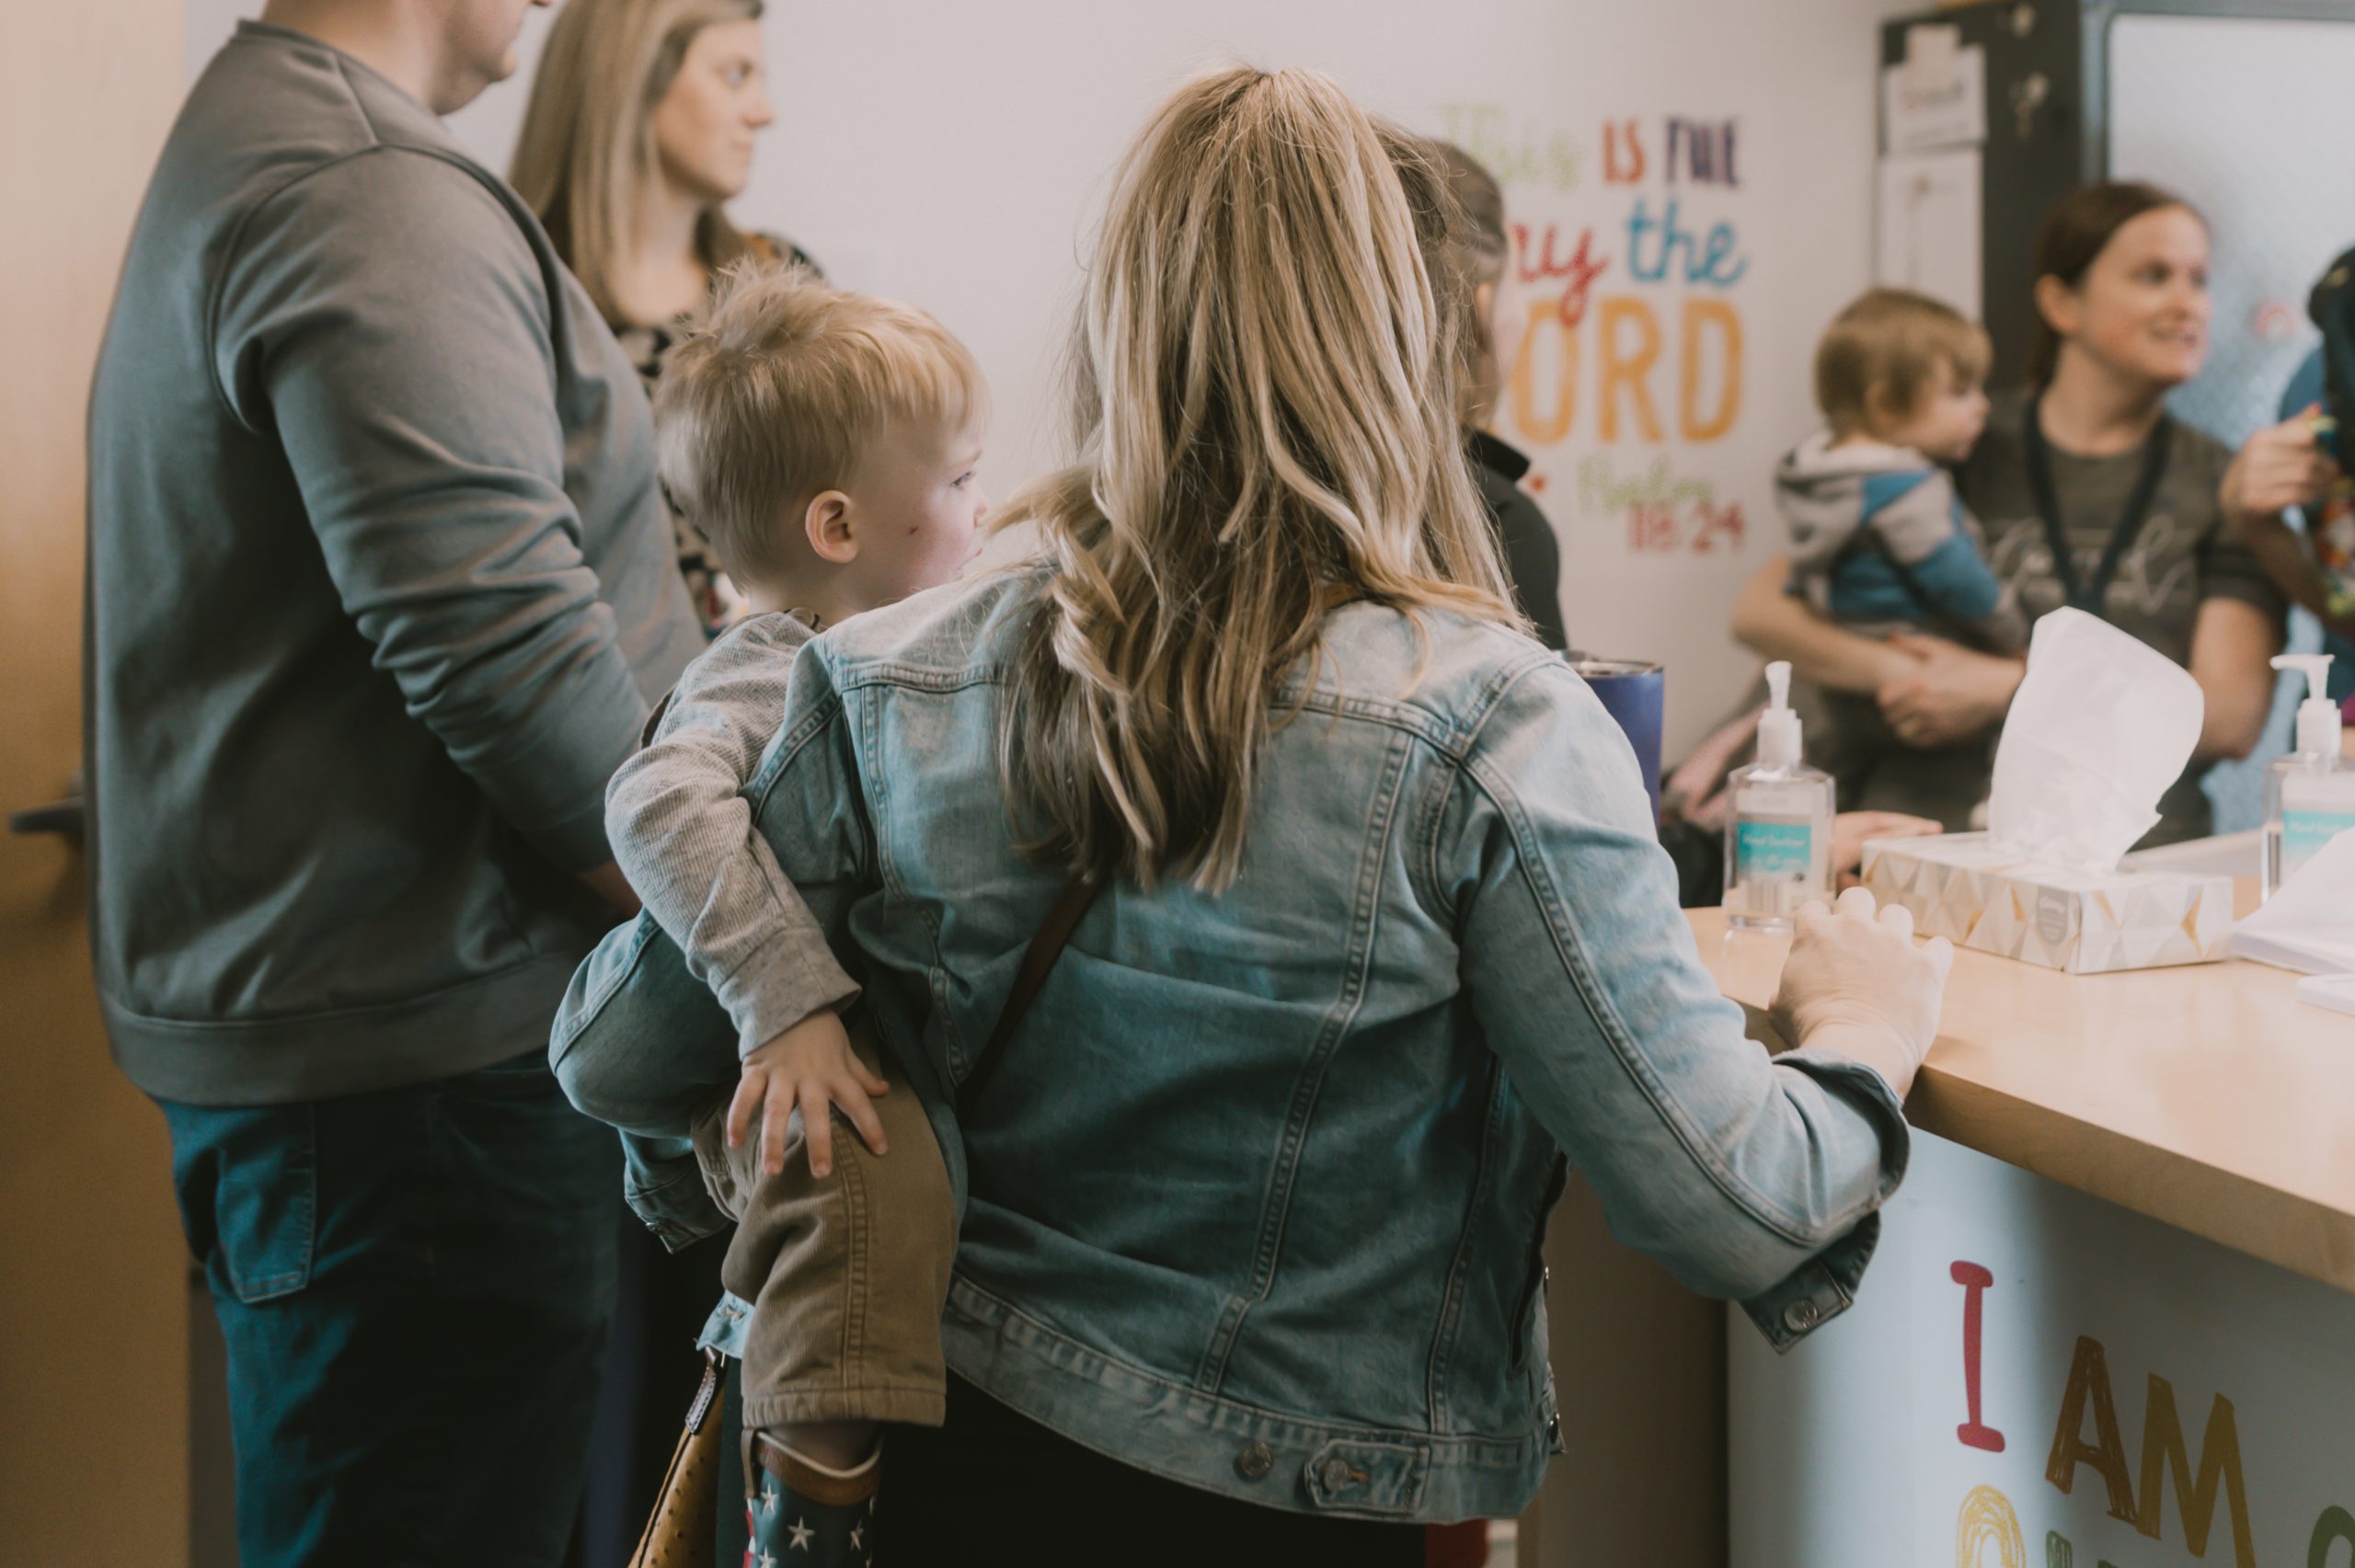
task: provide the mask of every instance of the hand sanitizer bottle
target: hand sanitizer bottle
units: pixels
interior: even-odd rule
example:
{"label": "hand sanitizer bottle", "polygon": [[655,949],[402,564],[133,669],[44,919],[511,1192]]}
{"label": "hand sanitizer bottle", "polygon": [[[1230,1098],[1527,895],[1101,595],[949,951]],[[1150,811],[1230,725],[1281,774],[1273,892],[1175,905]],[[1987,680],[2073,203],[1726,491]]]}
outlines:
{"label": "hand sanitizer bottle", "polygon": [[2297,669],[2304,675],[2309,693],[2298,709],[2294,750],[2270,762],[2267,772],[2262,890],[2268,899],[2309,859],[2338,832],[2355,829],[2355,764],[2342,755],[2342,722],[2338,708],[2326,695],[2330,655],[2283,655],[2271,660],[2276,669]]}
{"label": "hand sanitizer bottle", "polygon": [[1787,701],[1791,666],[1777,660],[1766,666],[1771,702],[1759,723],[1756,762],[1735,771],[1729,779],[1726,852],[1726,910],[1733,926],[1787,927],[1804,903],[1832,898],[1831,844],[1835,807],[1833,779],[1801,761],[1801,725]]}

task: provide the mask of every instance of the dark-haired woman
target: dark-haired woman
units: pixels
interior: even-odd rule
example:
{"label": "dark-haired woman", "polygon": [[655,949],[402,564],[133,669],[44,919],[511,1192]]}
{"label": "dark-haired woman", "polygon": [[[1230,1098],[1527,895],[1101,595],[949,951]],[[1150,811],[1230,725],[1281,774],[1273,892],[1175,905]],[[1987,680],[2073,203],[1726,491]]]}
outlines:
{"label": "dark-haired woman", "polygon": [[[2214,761],[2247,755],[2261,735],[2274,687],[2269,658],[2280,647],[2285,602],[2231,527],[2234,514],[2271,513],[2315,496],[2329,476],[2303,429],[2293,424],[2257,432],[2236,456],[2211,438],[2168,417],[2165,397],[2199,371],[2207,348],[2209,235],[2204,221],[2177,197],[2143,184],[2089,186],[2063,200],[2038,239],[2036,296],[2040,321],[2028,390],[1998,398],[1985,435],[1958,475],[1961,496],[1984,528],[1988,557],[2032,617],[2069,603],[2098,614],[2187,667],[2204,691],[2206,719],[2190,767],[2162,798],[2150,845],[2206,835],[2212,824],[2200,782]],[[2007,710],[2022,668],[1932,637],[1864,638],[1832,625],[1782,592],[1780,560],[1753,578],[1735,608],[1735,635],[1829,689],[1876,693],[1898,735],[1918,749],[1892,761],[1858,806],[1917,813],[1961,828],[1987,788],[1993,731]]]}
{"label": "dark-haired woman", "polygon": [[1558,651],[1569,647],[1558,589],[1561,565],[1558,541],[1545,514],[1520,483],[1531,467],[1530,459],[1489,429],[1510,363],[1507,353],[1518,347],[1528,317],[1511,266],[1503,194],[1493,176],[1467,154],[1451,143],[1432,143],[1429,149],[1461,217],[1439,250],[1441,289],[1445,303],[1462,315],[1457,334],[1462,379],[1459,418],[1474,477],[1502,551],[1516,601],[1541,643]]}

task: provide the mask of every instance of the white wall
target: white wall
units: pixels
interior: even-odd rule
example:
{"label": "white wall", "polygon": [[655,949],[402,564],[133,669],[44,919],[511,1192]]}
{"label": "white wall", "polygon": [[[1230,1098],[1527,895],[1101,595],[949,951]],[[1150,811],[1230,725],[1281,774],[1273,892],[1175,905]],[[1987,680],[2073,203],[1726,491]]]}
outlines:
{"label": "white wall", "polygon": [[[1649,386],[1665,439],[1646,442],[1624,393],[1618,441],[1598,441],[1596,315],[1580,332],[1570,429],[1535,451],[1540,498],[1565,540],[1564,599],[1574,640],[1592,652],[1669,662],[1671,749],[1694,739],[1747,681],[1753,665],[1725,638],[1726,608],[1740,579],[1780,543],[1767,480],[1775,457],[1810,425],[1806,364],[1820,325],[1867,279],[1876,19],[1901,8],[1887,0],[1622,0],[1614,5],[1530,0],[1197,0],[1153,6],[1092,0],[864,0],[849,6],[772,6],[768,24],[779,116],[738,218],[792,235],[845,282],[922,303],[971,342],[994,381],[1000,418],[983,478],[995,496],[1052,459],[1062,422],[1049,383],[1111,165],[1155,97],[1191,68],[1228,58],[1328,68],[1365,102],[1419,128],[1533,152],[1532,177],[1507,178],[1515,220],[1571,237],[1591,224],[1608,267],[1595,289],[1644,301],[1620,312],[1623,345],[1636,347],[1646,313],[1662,332]],[[1685,224],[1730,223],[1746,269],[1733,287],[1629,284],[1624,224],[1638,195],[1656,214],[1666,195],[1660,141],[1665,115],[1737,123],[1736,188],[1683,194]],[[1714,441],[1683,441],[1677,432],[1679,326],[1687,298],[1721,299],[1738,313],[1744,349],[1739,419]],[[1598,455],[1623,483],[1665,461],[1669,479],[1711,490],[1708,510],[1688,498],[1670,509],[1674,550],[1633,548],[1627,506],[1588,485]],[[454,121],[468,143],[501,165],[521,117],[524,86],[499,87]],[[1604,182],[1602,123],[1637,117],[1648,173],[1632,189]],[[254,0],[187,0],[192,70]],[[1541,429],[1554,409],[1563,344],[1549,335],[1531,400]],[[1721,338],[1702,344],[1700,413],[1713,411]],[[1723,527],[1728,508],[1739,507],[1745,532],[1737,547]],[[548,22],[536,13],[524,38],[529,57]],[[1508,407],[1504,433],[1531,444]]]}

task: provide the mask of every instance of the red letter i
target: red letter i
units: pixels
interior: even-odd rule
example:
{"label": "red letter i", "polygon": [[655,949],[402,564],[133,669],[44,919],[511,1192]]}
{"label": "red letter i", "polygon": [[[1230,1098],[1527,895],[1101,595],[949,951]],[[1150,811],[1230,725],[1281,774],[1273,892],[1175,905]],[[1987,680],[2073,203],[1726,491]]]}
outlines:
{"label": "red letter i", "polygon": [[1967,1447],[1995,1453],[2003,1452],[2005,1445],[2002,1433],[1982,1423],[1982,1293],[1994,1283],[1992,1272],[1979,1265],[1958,1261],[1951,1265],[1950,1278],[1966,1288],[1963,1326],[1963,1356],[1969,1420],[1958,1428],[1959,1439]]}

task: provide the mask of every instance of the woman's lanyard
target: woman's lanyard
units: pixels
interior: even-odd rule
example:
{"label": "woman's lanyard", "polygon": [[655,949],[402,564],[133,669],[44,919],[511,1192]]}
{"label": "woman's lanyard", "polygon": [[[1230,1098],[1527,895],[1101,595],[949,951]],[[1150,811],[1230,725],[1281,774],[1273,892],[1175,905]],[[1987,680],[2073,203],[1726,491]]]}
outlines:
{"label": "woman's lanyard", "polygon": [[2101,617],[2107,594],[2125,555],[2139,535],[2167,465],[2172,421],[2163,413],[2146,442],[2143,465],[2099,560],[2092,582],[2080,586],[2073,553],[2060,511],[2050,452],[2040,426],[2039,396],[2027,402],[2023,435],[2028,482],[2050,547],[2052,573],[2063,589],[2067,604]]}

